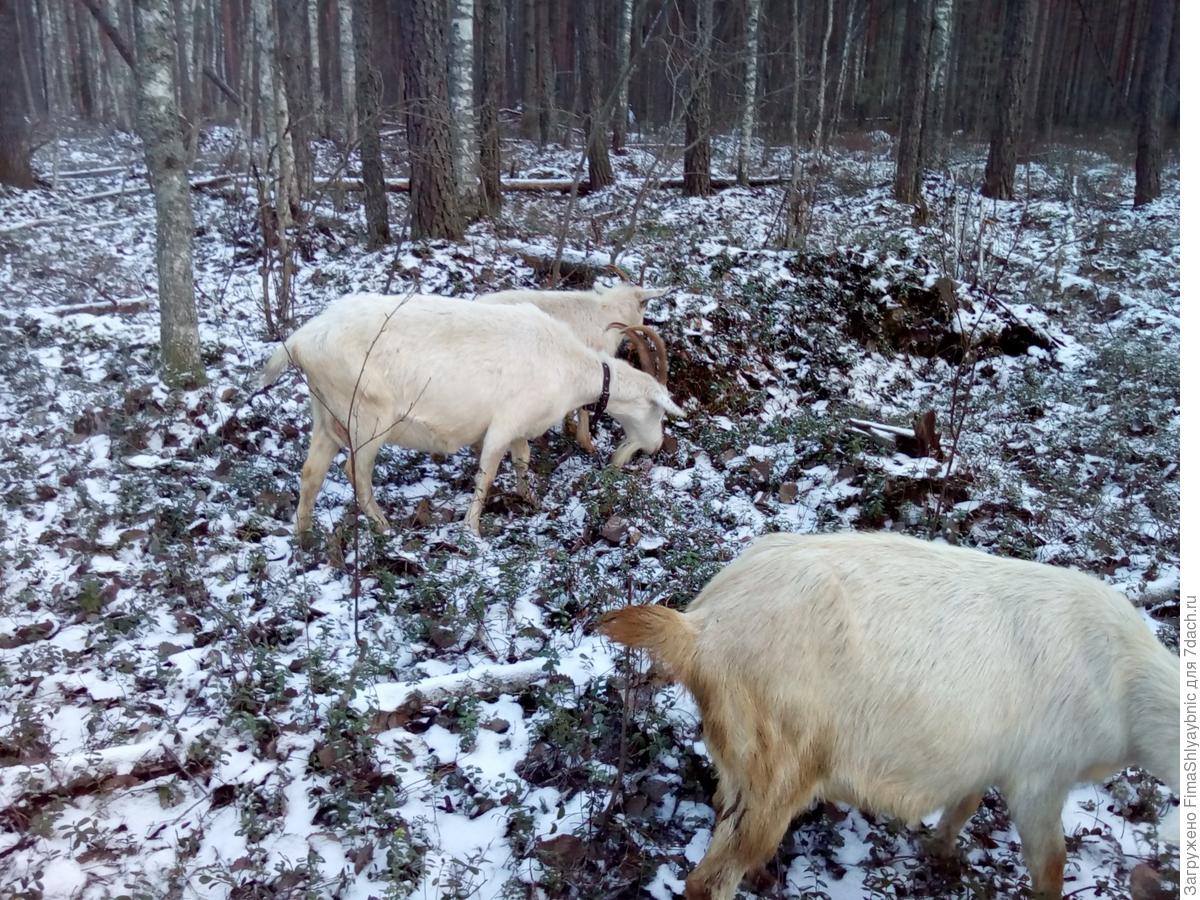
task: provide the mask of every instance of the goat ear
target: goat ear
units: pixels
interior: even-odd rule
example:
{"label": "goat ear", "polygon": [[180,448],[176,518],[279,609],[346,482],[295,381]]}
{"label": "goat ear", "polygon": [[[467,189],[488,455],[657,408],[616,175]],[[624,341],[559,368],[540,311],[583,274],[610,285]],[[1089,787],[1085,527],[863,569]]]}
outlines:
{"label": "goat ear", "polygon": [[639,299],[642,310],[645,310],[649,300],[660,297],[668,293],[672,289],[668,288],[638,288]]}

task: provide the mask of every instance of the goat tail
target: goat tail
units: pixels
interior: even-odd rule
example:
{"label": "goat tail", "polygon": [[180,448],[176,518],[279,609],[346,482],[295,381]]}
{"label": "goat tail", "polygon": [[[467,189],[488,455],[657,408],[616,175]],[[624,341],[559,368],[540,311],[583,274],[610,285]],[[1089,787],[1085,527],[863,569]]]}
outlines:
{"label": "goat tail", "polygon": [[269,359],[259,375],[258,386],[260,390],[272,385],[292,362],[292,358],[286,345],[281,343],[279,347]]}
{"label": "goat tail", "polygon": [[648,649],[654,659],[664,667],[674,679],[687,683],[691,677],[696,646],[697,630],[684,614],[661,605],[629,606],[607,613],[599,620],[598,629],[610,639],[633,648]]}

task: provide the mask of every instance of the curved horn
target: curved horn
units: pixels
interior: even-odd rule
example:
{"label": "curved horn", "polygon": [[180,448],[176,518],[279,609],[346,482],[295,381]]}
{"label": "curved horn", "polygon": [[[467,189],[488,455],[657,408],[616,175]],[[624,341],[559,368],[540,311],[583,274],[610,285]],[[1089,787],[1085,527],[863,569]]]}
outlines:
{"label": "curved horn", "polygon": [[661,384],[666,385],[668,378],[668,361],[665,343],[659,332],[650,326],[644,325],[632,326],[638,330],[653,349],[654,357],[654,365],[653,369],[648,368],[642,363],[644,369],[654,375]]}
{"label": "curved horn", "polygon": [[623,267],[619,266],[614,263],[611,263],[604,266],[602,270],[610,274],[614,275],[625,284],[633,284],[632,279],[629,273]]}
{"label": "curved horn", "polygon": [[629,339],[637,354],[639,366],[643,371],[656,377],[656,362],[652,350],[641,333],[640,326],[627,326],[621,329],[622,334]]}

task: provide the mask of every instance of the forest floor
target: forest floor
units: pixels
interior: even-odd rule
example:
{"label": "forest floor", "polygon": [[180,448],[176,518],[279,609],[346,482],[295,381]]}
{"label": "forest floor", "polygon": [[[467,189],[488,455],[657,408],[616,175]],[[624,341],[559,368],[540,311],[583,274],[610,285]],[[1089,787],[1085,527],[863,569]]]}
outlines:
{"label": "forest floor", "polygon": [[[254,397],[251,380],[271,350],[264,320],[253,190],[243,182],[195,193],[197,290],[208,385],[172,394],[158,382],[153,203],[148,193],[88,197],[139,183],[140,150],[133,138],[74,131],[38,151],[42,174],[126,165],[124,173],[57,179],[54,190],[0,193],[0,890],[8,897],[672,897],[711,837],[713,776],[692,700],[592,633],[601,612],[631,601],[681,604],[760,533],[889,528],[1094,572],[1126,592],[1169,646],[1178,644],[1179,200],[1177,167],[1161,200],[1133,212],[1130,160],[1073,144],[1054,144],[1019,167],[1019,201],[997,204],[978,195],[985,149],[966,145],[927,183],[928,222],[891,200],[888,137],[868,134],[806,164],[812,191],[804,252],[779,250],[782,189],[726,189],[705,200],[642,187],[653,149],[616,158],[617,185],[579,199],[565,242],[573,256],[617,262],[647,283],[675,288],[647,314],[669,343],[672,394],[686,410],[660,453],[616,471],[603,467],[615,425],[603,423],[600,460],[582,455],[556,430],[533,446],[539,511],[516,500],[505,464],[476,541],[461,526],[474,471],[468,451],[443,460],[390,447],[381,454],[375,493],[396,530],[384,538],[356,526],[345,476],[333,468],[317,505],[322,538],[314,549],[294,543],[291,522],[310,421],[305,384],[293,374]],[[781,844],[764,897],[1015,897],[1029,884],[1002,797],[991,793],[960,838],[961,859],[939,865],[922,848],[928,830],[827,803],[800,817]],[[570,200],[560,195],[509,194],[498,221],[473,225],[462,244],[404,242],[366,253],[359,210],[325,195],[306,215],[296,287],[298,320],[349,291],[464,295],[537,283],[520,252],[552,252]],[[1123,897],[1139,861],[1171,874],[1177,865],[1155,837],[1167,790],[1133,769],[1072,793],[1062,816],[1068,838],[1067,891],[1082,897]],[[505,143],[512,175],[570,175],[577,151]],[[233,134],[218,129],[203,135],[197,172],[235,169]],[[925,441],[899,441],[851,419],[908,427],[933,410],[943,459]],[[391,194],[393,224],[405,221],[406,196]],[[765,154],[764,172],[787,170],[783,154]],[[339,166],[325,147],[321,171]]]}

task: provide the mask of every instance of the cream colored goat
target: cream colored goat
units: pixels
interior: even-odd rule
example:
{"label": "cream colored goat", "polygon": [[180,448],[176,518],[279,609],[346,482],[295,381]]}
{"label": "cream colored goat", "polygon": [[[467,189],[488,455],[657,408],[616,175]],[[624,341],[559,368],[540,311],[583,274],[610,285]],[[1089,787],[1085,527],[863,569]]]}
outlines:
{"label": "cream colored goat", "polygon": [[761,538],[706,586],[683,614],[661,606],[630,607],[605,615],[599,628],[621,643],[644,648],[696,696],[703,722],[704,740],[718,771],[717,822],[707,855],[687,880],[687,898],[732,899],[743,875],[770,860],[791,819],[819,798],[843,802],[915,821],[941,807],[938,843],[948,850],[990,786],[1001,789],[1020,835],[1034,890],[1042,897],[1061,897],[1065,856],[1061,814],[1068,791],[1078,782],[1096,780],[1132,764],[1146,768],[1178,791],[1179,737],[1178,659],[1159,642],[1126,598],[1090,575],[886,533],[822,535],[773,535]]}
{"label": "cream colored goat", "polygon": [[[568,291],[517,289],[480,295],[475,302],[505,305],[531,304],[567,325],[578,338],[593,349],[612,355],[616,354],[624,338],[628,337],[636,350],[643,370],[655,375],[661,383],[666,384],[667,378],[666,349],[658,333],[644,324],[644,314],[650,300],[664,295],[669,289],[644,288],[623,281],[610,287],[598,286],[592,290]],[[574,433],[577,442],[589,453],[596,453],[590,434],[590,416],[585,408],[577,411]]]}
{"label": "cream colored goat", "polygon": [[496,305],[532,304],[554,318],[565,323],[579,339],[593,349],[615,356],[624,336],[621,331],[610,327],[614,322],[624,326],[643,325],[646,308],[650,300],[664,295],[669,289],[649,289],[626,283],[620,283],[609,287],[598,286],[592,290],[580,291],[551,291],[528,289],[519,289],[490,293],[479,296],[475,302]]}
{"label": "cream colored goat", "polygon": [[597,400],[602,390],[604,364],[611,372],[608,411],[625,429],[625,438],[614,453],[612,465],[624,465],[639,449],[652,454],[661,445],[663,414],[682,415],[662,384],[629,364],[585,346],[566,326],[531,306],[492,306],[455,299],[425,296],[400,297],[363,294],[341,298],[290,336],[266,364],[259,383],[272,384],[290,363],[304,370],[312,399],[313,429],[310,448],[302,473],[296,527],[309,530],[315,498],[338,448],[352,449],[345,466],[363,510],[383,529],[388,525],[372,494],[372,473],[377,452],[385,442],[434,453],[451,453],[470,445],[480,444],[480,464],[466,522],[477,534],[484,501],[504,452],[511,451],[519,492],[532,501],[528,481],[529,439],[539,436],[571,410]]}

